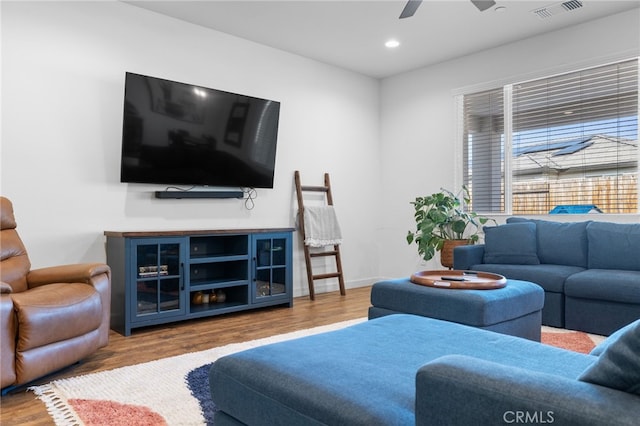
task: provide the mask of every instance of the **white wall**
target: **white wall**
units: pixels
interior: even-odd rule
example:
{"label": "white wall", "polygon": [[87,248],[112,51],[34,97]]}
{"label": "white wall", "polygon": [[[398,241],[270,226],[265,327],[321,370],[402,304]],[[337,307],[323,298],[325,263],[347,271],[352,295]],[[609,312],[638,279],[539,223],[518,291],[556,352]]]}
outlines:
{"label": "white wall", "polygon": [[[306,184],[322,184],[323,172],[330,172],[334,191],[334,200],[344,234],[343,259],[347,285],[369,284],[379,275],[375,235],[371,231],[380,223],[376,209],[370,208],[379,192],[379,82],[373,79],[147,11],[119,2],[2,2],[2,124],[1,193],[13,200],[21,235],[27,247],[34,267],[68,263],[106,260],[103,230],[149,230],[293,227],[296,208],[293,171],[299,169]],[[125,70],[280,101],[281,114],[274,190],[259,190],[254,210],[247,210],[241,200],[156,200],[151,193],[164,187],[119,183],[119,171],[124,79]],[[297,233],[295,237],[294,295],[307,293],[306,275]],[[318,284],[318,290],[337,288],[333,281]]]}
{"label": "white wall", "polygon": [[[504,83],[596,64],[618,57],[640,54],[640,14],[637,10],[631,11],[517,42],[383,80],[381,84],[381,157],[384,161],[382,172],[382,219],[380,227],[381,241],[381,276],[391,277],[406,276],[416,270],[440,267],[438,256],[425,264],[419,257],[415,245],[409,247],[404,238],[408,230],[414,230],[413,209],[409,203],[417,196],[431,194],[442,187],[454,189],[462,182],[455,174],[460,173],[456,158],[455,117],[453,94],[463,88],[484,85],[491,82]],[[600,219],[624,222],[639,222],[640,215],[619,215]],[[557,220],[583,220],[579,216],[568,215]]]}
{"label": "white wall", "polygon": [[[54,264],[105,260],[103,230],[128,230],[293,227],[296,205],[292,171],[300,169],[306,184],[321,184],[324,171],[331,173],[335,202],[344,236],[343,263],[348,287],[369,284],[379,277],[406,276],[415,270],[438,266],[437,259],[422,265],[414,247],[406,245],[405,233],[414,226],[410,200],[456,184],[454,91],[494,81],[513,81],[530,74],[580,66],[624,53],[640,53],[639,11],[624,13],[379,81],[117,2],[0,2],[2,25],[2,94],[1,193],[14,201],[20,231],[35,267]],[[282,105],[274,190],[259,190],[255,208],[247,211],[240,200],[155,200],[151,193],[160,187],[119,183],[119,167],[124,71],[130,71],[282,101]],[[294,261],[294,294],[307,293],[303,258],[296,233]],[[318,291],[337,288],[333,281],[318,284]],[[638,215],[612,218],[621,221],[638,221]]]}

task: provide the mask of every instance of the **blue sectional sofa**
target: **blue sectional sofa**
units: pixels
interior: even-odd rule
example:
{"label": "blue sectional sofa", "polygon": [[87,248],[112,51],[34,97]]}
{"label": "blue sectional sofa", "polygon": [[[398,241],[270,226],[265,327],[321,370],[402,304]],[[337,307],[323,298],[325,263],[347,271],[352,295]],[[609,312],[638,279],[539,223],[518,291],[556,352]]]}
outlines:
{"label": "blue sectional sofa", "polygon": [[347,425],[351,426],[434,425],[487,425],[516,423],[570,425],[636,425],[640,416],[640,321],[635,322],[607,339],[589,355],[560,349],[529,340],[441,320],[405,314],[393,314],[339,330],[259,347],[220,358],[213,365],[209,374],[212,399],[218,410],[214,417],[215,425]]}
{"label": "blue sectional sofa", "polygon": [[485,271],[501,274],[511,279],[526,280],[540,285],[545,290],[545,302],[542,314],[542,323],[546,325],[607,335],[640,317],[640,224],[624,224],[594,221],[572,222],[561,222],[513,217],[508,219],[505,225],[484,228],[485,238],[484,244],[458,247],[454,250],[454,269]]}

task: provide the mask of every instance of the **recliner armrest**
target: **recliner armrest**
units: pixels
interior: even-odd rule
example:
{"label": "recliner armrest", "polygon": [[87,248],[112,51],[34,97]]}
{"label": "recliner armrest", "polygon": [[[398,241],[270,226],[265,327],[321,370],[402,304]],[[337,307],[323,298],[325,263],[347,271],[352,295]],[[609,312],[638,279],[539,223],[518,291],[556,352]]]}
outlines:
{"label": "recliner armrest", "polygon": [[110,276],[110,267],[102,263],[84,263],[82,264],[74,264],[55,266],[36,269],[30,271],[27,276],[27,281],[30,288],[52,283],[63,283],[67,282],[84,283],[89,284],[92,278],[98,275],[105,273]]}
{"label": "recliner armrest", "polygon": [[111,297],[111,270],[109,266],[103,263],[84,263],[82,264],[73,264],[41,268],[30,271],[27,276],[27,281],[29,288],[55,283],[85,283],[92,286],[100,295],[103,312],[103,316],[100,330],[99,347],[107,346],[109,337]]}
{"label": "recliner armrest", "polygon": [[636,425],[640,414],[640,397],[624,392],[560,376],[528,370],[461,355],[449,355],[437,359],[425,365],[418,370],[416,378],[416,425],[439,424],[476,424],[543,423],[567,425]]}
{"label": "recliner armrest", "polygon": [[464,245],[455,247],[453,256],[454,260],[454,264],[453,266],[455,270],[470,270],[472,265],[483,263],[484,251],[484,244],[478,244],[476,245]]}

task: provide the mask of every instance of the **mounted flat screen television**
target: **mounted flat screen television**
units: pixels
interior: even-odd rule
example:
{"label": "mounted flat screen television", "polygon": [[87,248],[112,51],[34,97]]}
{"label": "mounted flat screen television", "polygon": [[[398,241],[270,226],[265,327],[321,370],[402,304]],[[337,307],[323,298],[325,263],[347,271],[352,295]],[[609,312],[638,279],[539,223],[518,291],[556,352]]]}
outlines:
{"label": "mounted flat screen television", "polygon": [[268,188],[273,188],[280,102],[238,94],[127,72],[125,78],[125,95],[122,139],[121,182],[175,185]]}

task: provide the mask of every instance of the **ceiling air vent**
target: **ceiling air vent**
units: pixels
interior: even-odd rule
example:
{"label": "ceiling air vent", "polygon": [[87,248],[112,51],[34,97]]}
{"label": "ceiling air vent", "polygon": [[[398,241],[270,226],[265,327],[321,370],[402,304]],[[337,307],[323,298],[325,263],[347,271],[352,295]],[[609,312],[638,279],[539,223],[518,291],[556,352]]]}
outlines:
{"label": "ceiling air vent", "polygon": [[530,11],[535,14],[540,18],[545,19],[549,18],[558,14],[578,9],[583,7],[582,1],[576,0],[571,0],[563,2],[554,4],[536,9]]}

